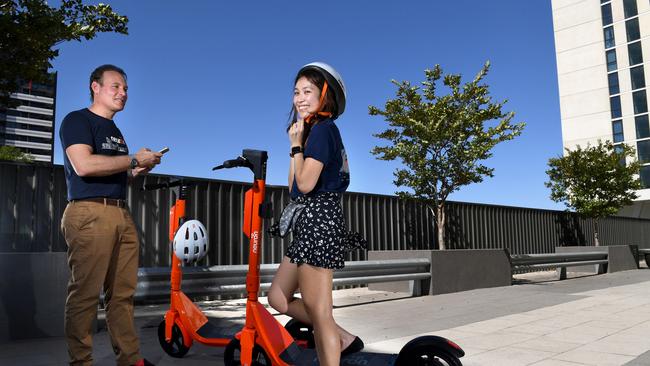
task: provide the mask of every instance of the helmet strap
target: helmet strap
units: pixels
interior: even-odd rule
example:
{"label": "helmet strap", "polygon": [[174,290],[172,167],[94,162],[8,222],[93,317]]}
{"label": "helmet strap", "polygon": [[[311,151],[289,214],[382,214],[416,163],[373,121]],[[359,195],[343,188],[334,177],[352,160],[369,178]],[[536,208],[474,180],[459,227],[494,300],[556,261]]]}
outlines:
{"label": "helmet strap", "polygon": [[322,89],[321,92],[319,104],[319,110],[314,114],[310,114],[303,120],[308,123],[312,123],[311,120],[315,115],[330,117],[332,116],[332,113],[328,112],[324,112],[320,111],[321,107],[322,108],[323,104],[328,87],[328,85],[327,81],[325,81]]}

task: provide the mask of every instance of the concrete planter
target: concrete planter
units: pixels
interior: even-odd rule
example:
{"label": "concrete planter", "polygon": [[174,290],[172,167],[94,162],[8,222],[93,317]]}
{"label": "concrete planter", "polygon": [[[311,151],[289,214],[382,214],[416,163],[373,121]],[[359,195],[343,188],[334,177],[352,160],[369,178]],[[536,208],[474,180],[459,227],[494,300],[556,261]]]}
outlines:
{"label": "concrete planter", "polygon": [[67,284],[69,277],[69,272],[66,253],[0,253],[0,343],[21,339],[55,336],[62,336],[64,331],[63,324]]}
{"label": "concrete planter", "polygon": [[[432,295],[457,292],[482,288],[505,286],[511,285],[511,267],[508,253],[502,249],[487,249],[485,250],[444,250],[386,251],[369,251],[368,260],[415,258],[429,258],[431,262],[431,270],[432,278],[429,288],[428,294]],[[412,285],[408,282],[377,284],[370,285],[370,289],[377,290],[407,292],[412,291]],[[423,293],[427,293],[426,289],[422,289]]]}

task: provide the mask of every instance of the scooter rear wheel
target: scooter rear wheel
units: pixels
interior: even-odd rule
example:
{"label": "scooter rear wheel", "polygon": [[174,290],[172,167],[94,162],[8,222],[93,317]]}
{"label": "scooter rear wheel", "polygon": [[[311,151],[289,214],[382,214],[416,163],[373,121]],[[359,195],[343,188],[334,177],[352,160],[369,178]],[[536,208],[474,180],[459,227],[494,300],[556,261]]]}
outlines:
{"label": "scooter rear wheel", "polygon": [[[239,339],[233,338],[226,347],[224,351],[224,366],[241,366],[241,345]],[[253,349],[253,359],[252,366],[272,366],[271,360],[265,352],[259,345],[255,345]]]}
{"label": "scooter rear wheel", "polygon": [[172,332],[170,342],[167,342],[165,338],[165,320],[163,319],[159,325],[158,330],[158,338],[161,346],[164,351],[169,355],[176,358],[181,358],[186,355],[190,348],[185,346],[182,331],[175,323],[172,327]]}
{"label": "scooter rear wheel", "polygon": [[441,348],[424,337],[419,339],[417,338],[408,343],[399,353],[395,366],[462,366],[462,364],[458,357],[455,356]]}

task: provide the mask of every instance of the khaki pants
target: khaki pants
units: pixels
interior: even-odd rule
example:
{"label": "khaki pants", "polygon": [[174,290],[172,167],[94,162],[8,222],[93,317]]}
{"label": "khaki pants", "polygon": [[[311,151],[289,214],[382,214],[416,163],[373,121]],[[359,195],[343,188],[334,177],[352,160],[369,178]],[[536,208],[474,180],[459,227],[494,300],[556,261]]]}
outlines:
{"label": "khaki pants", "polygon": [[68,246],[68,263],[71,273],[65,310],[65,331],[70,359],[70,365],[92,365],[92,325],[97,316],[97,312],[100,290],[104,288],[106,307],[107,327],[118,365],[131,365],[141,358],[139,351],[139,342],[134,324],[133,311],[133,297],[137,281],[139,243],[136,228],[127,209],[94,202],[77,201],[68,204],[63,215],[61,228]]}

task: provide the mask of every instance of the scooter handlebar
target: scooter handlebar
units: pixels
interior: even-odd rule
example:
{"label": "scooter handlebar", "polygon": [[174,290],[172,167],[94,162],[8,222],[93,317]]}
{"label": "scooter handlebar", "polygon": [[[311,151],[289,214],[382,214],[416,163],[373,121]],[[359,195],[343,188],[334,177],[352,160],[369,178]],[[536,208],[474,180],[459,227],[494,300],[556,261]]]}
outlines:
{"label": "scooter handlebar", "polygon": [[226,168],[226,169],[230,168],[239,167],[250,167],[251,165],[248,160],[240,156],[239,158],[223,161],[225,162],[221,165],[216,166],[211,170],[217,170]]}
{"label": "scooter handlebar", "polygon": [[143,191],[147,191],[161,189],[165,189],[183,185],[188,186],[192,183],[181,180],[176,180],[178,181],[160,183],[156,183],[144,184],[142,188],[140,189]]}

